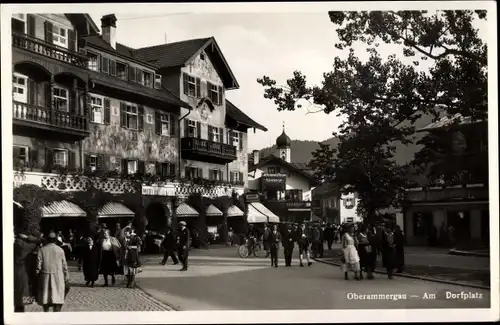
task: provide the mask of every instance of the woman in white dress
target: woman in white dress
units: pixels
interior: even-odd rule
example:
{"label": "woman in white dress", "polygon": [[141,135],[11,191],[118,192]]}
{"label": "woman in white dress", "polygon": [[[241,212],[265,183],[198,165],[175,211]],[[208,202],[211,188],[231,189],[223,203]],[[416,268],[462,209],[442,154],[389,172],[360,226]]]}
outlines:
{"label": "woman in white dress", "polygon": [[360,272],[360,259],[356,248],[357,244],[357,240],[354,231],[354,226],[350,225],[347,231],[342,238],[343,255],[342,268],[345,276],[345,280],[349,280],[348,273],[349,271],[353,271],[355,274],[355,279],[360,280],[359,274]]}

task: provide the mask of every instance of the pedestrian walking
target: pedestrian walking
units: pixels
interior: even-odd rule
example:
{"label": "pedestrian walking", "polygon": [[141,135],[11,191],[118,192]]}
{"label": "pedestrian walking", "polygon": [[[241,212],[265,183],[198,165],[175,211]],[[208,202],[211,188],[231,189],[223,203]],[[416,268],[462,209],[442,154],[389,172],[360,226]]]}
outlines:
{"label": "pedestrian walking", "polygon": [[189,247],[190,235],[189,231],[186,226],[186,222],[182,221],[180,223],[180,229],[177,238],[178,257],[181,262],[183,266],[181,270],[182,271],[187,271],[188,269],[188,261]]}
{"label": "pedestrian walking", "polygon": [[141,265],[139,258],[139,249],[141,242],[140,238],[137,236],[133,230],[127,232],[127,237],[129,237],[126,244],[126,253],[125,272],[127,279],[127,288],[135,288],[136,284],[135,280],[135,276],[140,272]]}
{"label": "pedestrian walking", "polygon": [[15,236],[14,245],[14,302],[15,312],[25,312],[25,306],[34,303],[37,292],[37,281],[36,271],[37,255],[41,240],[37,236],[27,235],[23,232]]}
{"label": "pedestrian walking", "polygon": [[91,236],[86,239],[86,244],[80,248],[81,252],[82,264],[84,279],[87,286],[94,287],[95,281],[99,280],[98,279],[99,273],[99,252]]}
{"label": "pedestrian walking", "polygon": [[282,241],[282,242],[284,249],[285,266],[287,267],[291,267],[291,266],[293,251],[295,243],[295,237],[291,226],[289,225]]}
{"label": "pedestrian walking", "polygon": [[325,232],[326,228],[324,224],[319,228],[320,236],[320,241],[318,249],[318,253],[320,258],[323,258],[324,256],[324,250],[325,236]]}
{"label": "pedestrian walking", "polygon": [[304,255],[308,263],[308,267],[309,266],[313,265],[310,259],[310,250],[311,240],[308,232],[306,228],[305,224],[302,224],[298,234],[299,238],[299,254],[300,266],[303,267],[303,263]]}
{"label": "pedestrian walking", "polygon": [[369,232],[366,226],[360,225],[357,238],[358,242],[358,252],[360,260],[360,274],[359,272],[360,279],[363,279],[363,271],[367,272],[367,279],[373,279],[373,272],[375,268],[376,258],[376,253],[372,246],[370,241],[372,236],[370,236]]}
{"label": "pedestrian walking", "polygon": [[396,224],[394,233],[395,255],[395,263],[396,273],[399,273],[403,272],[405,263],[404,249],[405,241],[405,237],[403,232],[400,226]]}
{"label": "pedestrian walking", "polygon": [[37,256],[36,274],[38,275],[38,286],[37,303],[43,306],[44,312],[49,312],[52,307],[54,312],[60,312],[64,303],[67,287],[69,287],[69,276],[66,258],[63,249],[56,244],[57,236],[54,232],[51,231],[47,239],[47,244],[40,249]]}
{"label": "pedestrian walking", "polygon": [[334,241],[334,237],[335,235],[333,226],[330,224],[328,224],[325,230],[325,238],[327,242],[328,251],[329,250],[331,250]]}
{"label": "pedestrian walking", "polygon": [[120,269],[121,260],[123,255],[122,251],[122,247],[118,240],[114,237],[111,237],[109,230],[106,229],[103,233],[103,237],[98,241],[97,245],[99,260],[99,274],[102,274],[104,278],[104,286],[107,287],[108,285],[108,276],[111,276],[112,284],[114,286],[116,282],[115,275],[123,273]]}
{"label": "pedestrian walking", "polygon": [[384,230],[382,234],[382,238],[383,264],[387,271],[388,278],[393,280],[393,271],[395,267],[396,252],[395,243],[395,237],[393,229],[391,222],[387,222],[385,226]]}
{"label": "pedestrian walking", "polygon": [[343,236],[342,241],[343,254],[342,261],[342,269],[344,273],[345,280],[349,280],[348,272],[352,270],[355,274],[355,280],[361,280],[359,275],[360,271],[360,259],[356,248],[357,242],[354,229],[354,225],[350,224],[347,231]]}
{"label": "pedestrian walking", "polygon": [[263,243],[264,249],[266,252],[266,258],[269,257],[270,253],[270,244],[272,241],[271,237],[270,239],[271,230],[269,225],[267,224],[265,224],[264,232],[263,237]]}
{"label": "pedestrian walking", "polygon": [[281,241],[281,235],[279,231],[278,230],[278,226],[274,224],[272,232],[268,235],[269,241],[269,249],[271,257],[271,266],[278,267],[278,255],[279,245]]}
{"label": "pedestrian walking", "polygon": [[178,261],[177,257],[175,253],[176,249],[176,240],[175,235],[171,227],[167,226],[166,230],[165,237],[162,242],[162,246],[164,250],[163,258],[160,264],[165,265],[166,265],[169,256],[172,260],[173,261],[173,265],[177,265]]}

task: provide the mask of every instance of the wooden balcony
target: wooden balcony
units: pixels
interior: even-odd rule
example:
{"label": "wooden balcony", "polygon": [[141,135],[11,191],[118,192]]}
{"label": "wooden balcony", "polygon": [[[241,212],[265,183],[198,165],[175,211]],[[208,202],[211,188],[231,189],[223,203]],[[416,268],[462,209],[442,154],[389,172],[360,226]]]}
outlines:
{"label": "wooden balcony", "polygon": [[187,159],[221,164],[225,164],[233,161],[237,159],[236,152],[236,147],[231,145],[197,138],[185,137],[181,139],[181,154],[183,159]]}
{"label": "wooden balcony", "polygon": [[52,44],[48,43],[43,40],[24,34],[13,32],[12,35],[12,43],[13,47],[23,49],[49,58],[63,62],[83,68],[87,68],[88,64],[88,57],[72,50]]}
{"label": "wooden balcony", "polygon": [[13,101],[13,121],[14,125],[25,127],[32,127],[44,129],[49,131],[53,131],[80,136],[87,136],[89,132],[89,126],[87,116],[76,115],[70,114],[71,113],[51,108],[37,106],[15,101]]}

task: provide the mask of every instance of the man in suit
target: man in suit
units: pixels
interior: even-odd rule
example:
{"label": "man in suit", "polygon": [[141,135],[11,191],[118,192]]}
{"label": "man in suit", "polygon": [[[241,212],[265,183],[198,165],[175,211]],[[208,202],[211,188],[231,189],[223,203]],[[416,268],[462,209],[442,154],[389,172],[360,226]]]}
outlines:
{"label": "man in suit", "polygon": [[162,242],[162,246],[164,250],[164,255],[162,260],[160,264],[165,265],[167,261],[169,256],[172,258],[173,262],[174,265],[178,264],[178,260],[175,253],[176,247],[176,239],[173,231],[171,227],[167,225],[167,227],[164,240]]}
{"label": "man in suit", "polygon": [[269,238],[271,231],[270,227],[267,223],[265,226],[264,232],[263,239],[264,248],[266,252],[266,258],[269,257],[270,253],[270,236]]}
{"label": "man in suit", "polygon": [[285,234],[282,242],[284,247],[285,265],[285,266],[290,267],[291,265],[292,257],[295,241],[295,235],[293,231],[292,233],[292,227],[290,226],[289,225]]}
{"label": "man in suit", "polygon": [[271,266],[278,267],[278,254],[279,244],[281,240],[281,235],[278,229],[277,225],[274,225],[272,232],[270,233],[268,238],[270,254],[271,256]]}
{"label": "man in suit", "polygon": [[183,266],[181,270],[182,271],[187,271],[188,267],[188,259],[189,247],[190,235],[189,231],[186,226],[186,222],[182,221],[180,223],[180,229],[177,238],[177,246],[179,259],[181,262]]}

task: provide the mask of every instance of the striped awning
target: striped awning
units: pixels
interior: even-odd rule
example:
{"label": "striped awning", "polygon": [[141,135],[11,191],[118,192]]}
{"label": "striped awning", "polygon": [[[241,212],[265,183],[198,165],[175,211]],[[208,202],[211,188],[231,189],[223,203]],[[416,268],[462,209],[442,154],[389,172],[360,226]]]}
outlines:
{"label": "striped awning", "polygon": [[56,201],[51,203],[47,206],[42,207],[43,217],[47,218],[52,217],[85,217],[86,213],[80,207],[73,203],[72,203],[65,200],[61,201]]}
{"label": "striped awning", "polygon": [[185,203],[183,203],[179,205],[176,210],[176,213],[178,217],[198,217],[199,215],[199,213],[193,208],[187,204]]}
{"label": "striped awning", "polygon": [[[266,217],[266,222],[271,223],[279,223],[280,221],[278,216],[277,216],[260,202],[249,203],[249,209],[250,211],[250,207],[261,214]],[[250,213],[249,211],[249,215],[250,217]],[[250,221],[251,220],[247,221],[250,222]]]}
{"label": "striped awning", "polygon": [[206,210],[206,216],[222,216],[223,214],[219,209],[212,204],[208,206]]}
{"label": "striped awning", "polygon": [[244,215],[244,212],[240,210],[237,206],[233,205],[228,208],[227,216],[230,217],[239,217]]}
{"label": "striped awning", "polygon": [[124,204],[117,202],[110,202],[101,207],[101,208],[98,213],[98,218],[130,217],[135,217],[135,213],[124,205]]}

